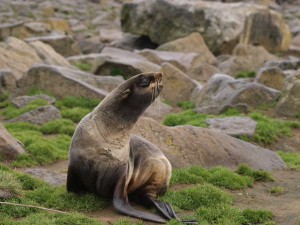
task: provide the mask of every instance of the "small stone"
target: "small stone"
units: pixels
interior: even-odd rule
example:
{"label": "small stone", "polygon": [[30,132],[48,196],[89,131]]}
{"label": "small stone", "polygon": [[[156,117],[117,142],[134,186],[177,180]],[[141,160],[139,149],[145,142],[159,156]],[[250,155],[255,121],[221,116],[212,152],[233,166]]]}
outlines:
{"label": "small stone", "polygon": [[60,186],[65,184],[66,182],[67,175],[65,173],[61,173],[54,171],[49,170],[41,168],[34,168],[32,169],[26,169],[25,172],[39,179],[41,179],[48,183],[49,184],[55,186]]}

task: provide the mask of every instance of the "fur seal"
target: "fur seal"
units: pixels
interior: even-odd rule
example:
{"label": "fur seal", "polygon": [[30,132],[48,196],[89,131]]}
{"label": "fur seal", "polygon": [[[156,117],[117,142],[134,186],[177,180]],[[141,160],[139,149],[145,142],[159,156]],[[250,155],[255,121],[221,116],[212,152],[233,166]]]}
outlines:
{"label": "fur seal", "polygon": [[[158,201],[157,197],[164,194],[168,188],[172,170],[171,165],[163,153],[153,144],[140,137],[131,134],[131,131],[138,119],[151,103],[152,103],[162,90],[162,73],[143,73],[130,78],[114,90],[90,113],[81,120],[76,129],[71,142],[69,154],[69,162],[67,180],[67,191],[79,194],[90,192],[95,193],[102,197],[108,198],[112,198],[115,209],[124,214],[134,217],[160,223],[164,223],[173,218],[177,218],[171,205]],[[129,202],[129,198],[133,197],[143,203],[150,203],[160,211],[161,215],[158,215],[134,209]]]}

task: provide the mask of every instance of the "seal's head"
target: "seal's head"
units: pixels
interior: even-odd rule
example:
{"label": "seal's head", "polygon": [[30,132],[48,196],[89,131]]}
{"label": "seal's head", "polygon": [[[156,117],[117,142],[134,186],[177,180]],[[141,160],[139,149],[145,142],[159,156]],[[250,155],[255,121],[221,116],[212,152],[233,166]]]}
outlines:
{"label": "seal's head", "polygon": [[101,107],[101,112],[107,112],[104,114],[114,114],[115,118],[118,117],[122,117],[123,120],[128,121],[135,122],[140,116],[147,108],[156,98],[160,93],[163,87],[162,82],[163,74],[158,72],[152,72],[148,73],[144,73],[136,75],[127,80],[122,84],[120,85],[114,90],[100,103],[99,107]]}

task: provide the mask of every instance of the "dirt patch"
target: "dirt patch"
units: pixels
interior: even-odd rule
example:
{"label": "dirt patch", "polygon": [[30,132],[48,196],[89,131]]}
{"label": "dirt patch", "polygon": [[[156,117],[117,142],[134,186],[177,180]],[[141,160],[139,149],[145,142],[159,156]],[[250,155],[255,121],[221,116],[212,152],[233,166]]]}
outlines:
{"label": "dirt patch", "polygon": [[[268,210],[272,211],[275,217],[276,222],[281,225],[296,225],[300,223],[300,171],[286,170],[282,171],[277,171],[271,172],[275,180],[274,182],[255,183],[254,187],[246,189],[239,191],[235,191],[231,192],[235,198],[235,206],[242,209],[261,209]],[[271,194],[270,189],[279,186],[284,190],[281,194]]]}

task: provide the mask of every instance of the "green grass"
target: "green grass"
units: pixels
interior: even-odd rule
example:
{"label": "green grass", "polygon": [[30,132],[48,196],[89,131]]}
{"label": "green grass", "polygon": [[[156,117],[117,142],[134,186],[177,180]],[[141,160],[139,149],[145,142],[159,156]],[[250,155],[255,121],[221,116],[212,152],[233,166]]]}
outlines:
{"label": "green grass", "polygon": [[231,206],[227,204],[218,204],[211,207],[202,207],[197,210],[197,217],[201,224],[207,224],[216,225],[214,224],[223,225],[230,225],[259,224],[272,222],[273,216],[271,212],[263,210],[255,210],[247,209],[243,211]]}
{"label": "green grass", "polygon": [[43,125],[42,126],[40,129],[43,134],[62,134],[73,135],[74,131],[75,131],[76,125],[72,120],[66,119],[56,119],[58,120],[51,121]]}
{"label": "green grass", "polygon": [[81,70],[86,72],[90,72],[92,67],[92,64],[88,63],[77,63],[75,64],[74,64],[77,68]]}
{"label": "green grass", "polygon": [[271,194],[278,195],[282,194],[284,190],[281,186],[277,186],[273,187],[268,190]]}
{"label": "green grass", "polygon": [[238,75],[237,73],[235,77],[238,79],[239,78],[254,78],[256,76],[256,72],[254,71],[242,71],[238,73]]}
{"label": "green grass", "polygon": [[186,109],[191,109],[195,108],[195,104],[192,102],[188,101],[184,101],[182,102],[178,102],[177,105],[178,106],[182,108],[183,109],[188,110]]}
{"label": "green grass", "polygon": [[100,100],[96,99],[92,99],[81,97],[68,96],[60,100],[57,100],[55,104],[59,109],[66,108],[73,108],[77,107],[84,108],[92,110],[100,103]]}
{"label": "green grass", "polygon": [[[279,137],[286,136],[293,136],[293,129],[300,127],[300,121],[287,121],[276,119],[270,118],[257,112],[250,113],[251,118],[257,122],[256,132],[253,137],[243,136],[239,137],[242,139],[249,142],[254,142],[263,145],[268,145],[272,143],[277,141]],[[202,114],[200,114],[190,109],[176,114],[171,114],[167,115],[163,123],[163,124],[168,126],[185,125],[192,125],[202,127],[207,127],[206,120],[210,118],[223,118],[226,116],[240,115],[238,111],[234,109],[228,110],[222,114],[218,116]]]}
{"label": "green grass", "polygon": [[174,169],[172,172],[172,176],[171,178],[170,185],[181,184],[200,184],[204,183],[204,179],[200,176],[198,176],[189,172],[187,169]]}
{"label": "green grass", "polygon": [[0,102],[3,102],[9,98],[9,94],[8,93],[4,93],[0,95]]}
{"label": "green grass", "polygon": [[277,152],[287,165],[290,169],[300,170],[300,155],[299,153],[285,152],[279,151]]}
{"label": "green grass", "polygon": [[167,194],[160,198],[164,201],[169,203],[183,210],[194,210],[200,207],[212,207],[217,204],[231,204],[233,201],[231,196],[220,189],[210,184],[197,185],[198,186],[177,191],[170,191],[166,193]]}
{"label": "green grass", "polygon": [[68,119],[76,123],[80,122],[81,119],[86,115],[92,111],[89,109],[78,107],[74,107],[76,108],[66,108],[61,110],[61,114],[63,118]]}
{"label": "green grass", "polygon": [[261,170],[254,170],[248,166],[244,164],[241,164],[236,171],[236,173],[241,174],[239,175],[251,177],[256,181],[274,181],[273,177],[272,176],[269,172]]}
{"label": "green grass", "polygon": [[2,113],[7,119],[11,119],[20,116],[20,115],[30,111],[38,108],[42,106],[48,105],[48,103],[46,100],[42,99],[37,99],[32,101],[25,106],[21,108],[18,108],[12,104],[10,104],[6,107]]}
{"label": "green grass", "polygon": [[44,164],[52,163],[59,160],[64,160],[68,158],[68,152],[71,139],[69,135],[62,134],[58,134],[54,136],[48,137],[44,136],[40,130],[45,131],[46,129],[44,127],[48,128],[47,124],[40,128],[40,127],[27,123],[23,123],[19,122],[17,123],[5,124],[5,126],[10,133],[13,137],[21,142],[25,147],[27,153],[18,156],[16,160],[12,162],[12,166],[21,167],[28,166],[32,166]]}

